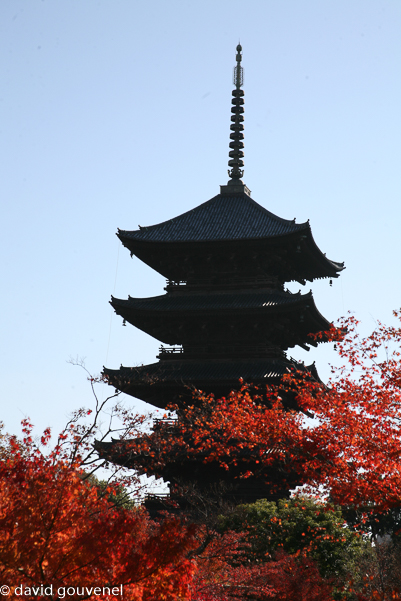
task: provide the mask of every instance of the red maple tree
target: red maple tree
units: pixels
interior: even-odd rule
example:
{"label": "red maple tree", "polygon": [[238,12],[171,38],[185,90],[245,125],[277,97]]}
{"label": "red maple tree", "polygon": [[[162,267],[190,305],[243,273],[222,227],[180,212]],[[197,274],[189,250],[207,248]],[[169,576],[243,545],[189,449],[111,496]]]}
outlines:
{"label": "red maple tree", "polygon": [[243,562],[244,538],[242,533],[228,532],[222,535],[216,535],[207,549],[197,560],[197,570],[194,575],[193,588],[193,599],[197,601],[240,601],[244,600],[267,601],[328,601],[332,599],[333,584],[330,579],[324,579],[319,572],[316,562],[309,556],[306,550],[292,555],[280,551],[261,563],[255,563]]}
{"label": "red maple tree", "polygon": [[[152,473],[162,473],[165,467],[190,461],[216,465],[240,478],[254,476],[269,481],[273,467],[280,467],[282,483],[291,482],[295,473],[300,475],[302,482],[316,491],[323,487],[337,504],[350,507],[372,506],[381,511],[400,504],[401,488],[400,458],[401,454],[401,363],[400,359],[401,327],[386,327],[380,322],[371,335],[364,338],[358,336],[356,319],[350,317],[342,322],[341,327],[323,334],[336,342],[341,357],[346,360],[345,366],[336,371],[327,386],[317,381],[304,371],[293,372],[284,377],[282,384],[251,397],[246,387],[221,399],[199,394],[191,407],[178,409],[178,420],[160,425],[151,433],[130,442],[131,455],[141,468]],[[289,409],[285,402],[285,396],[290,394],[295,398],[297,409]],[[314,422],[305,421],[305,415],[313,416]]]}
{"label": "red maple tree", "polygon": [[[239,565],[244,542],[242,533],[213,534],[208,545],[203,544],[208,536],[201,525],[195,526],[180,519],[165,515],[159,522],[153,522],[142,508],[116,507],[112,500],[118,489],[112,485],[102,491],[85,478],[79,460],[68,461],[58,446],[45,455],[32,439],[30,422],[24,422],[24,440],[19,441],[12,437],[2,446],[0,456],[0,581],[9,586],[12,597],[36,598],[40,593],[50,599],[57,599],[68,593],[68,599],[114,599],[123,592],[123,598],[135,601],[237,601],[241,599],[294,601],[300,599],[319,601],[330,598],[331,583],[324,581],[312,559],[305,554],[290,556],[283,553],[263,565]],[[50,434],[47,430],[40,442],[46,447]]]}
{"label": "red maple tree", "polygon": [[[57,446],[46,457],[32,440],[30,423],[25,423],[23,442],[11,438],[2,450],[0,461],[0,581],[9,586],[12,594],[18,595],[22,589],[24,598],[36,598],[41,586],[49,599],[60,599],[60,591],[68,588],[77,592],[68,595],[68,599],[83,599],[88,598],[115,599],[123,586],[124,598],[139,601],[171,601],[187,597],[195,564],[186,556],[194,544],[194,528],[171,516],[157,524],[151,521],[143,508],[117,508],[112,501],[117,489],[111,485],[101,493],[97,487],[85,480],[79,459],[68,463]],[[46,443],[51,432],[47,431],[42,438],[42,445]],[[96,594],[95,587],[100,587],[102,594]]]}

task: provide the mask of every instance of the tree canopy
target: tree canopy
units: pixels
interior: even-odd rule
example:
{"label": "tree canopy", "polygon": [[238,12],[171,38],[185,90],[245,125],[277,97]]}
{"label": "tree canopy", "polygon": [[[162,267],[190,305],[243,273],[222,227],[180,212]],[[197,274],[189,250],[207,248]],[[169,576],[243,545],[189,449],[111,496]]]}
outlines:
{"label": "tree canopy", "polygon": [[[372,507],[384,511],[400,505],[401,477],[400,463],[401,447],[401,366],[400,359],[401,327],[388,327],[379,323],[371,336],[360,338],[357,331],[357,321],[351,316],[337,328],[324,334],[336,342],[340,357],[346,360],[344,366],[336,371],[327,385],[317,381],[304,371],[295,371],[285,376],[281,384],[251,396],[246,386],[224,398],[219,399],[199,393],[191,407],[178,409],[178,420],[173,424],[169,421],[149,434],[130,442],[131,455],[145,471],[162,473],[163,469],[175,463],[180,468],[191,460],[216,465],[242,479],[254,476],[271,484],[272,490],[277,484],[273,476],[280,470],[280,484],[292,484],[297,473],[301,484],[305,484],[317,494],[323,488],[334,502],[349,507]],[[284,401],[289,394],[296,400],[297,408],[290,409]],[[305,415],[314,417],[313,424],[305,420]]]}
{"label": "tree canopy", "polygon": [[[54,587],[48,598],[60,599],[59,587],[74,587],[69,599],[114,599],[113,587],[124,586],[124,598],[136,601],[238,601],[242,600],[323,601],[345,598],[356,601],[401,599],[401,581],[399,560],[400,457],[401,451],[400,404],[401,366],[400,357],[401,327],[378,325],[369,337],[359,338],[356,319],[350,317],[337,329],[325,334],[335,341],[344,363],[326,386],[303,371],[289,373],[280,385],[251,396],[247,386],[225,398],[218,399],[198,393],[190,407],[178,410],[176,421],[161,422],[151,431],[143,429],[144,419],[115,404],[104,431],[100,425],[101,402],[96,401],[95,411],[78,410],[52,447],[48,429],[39,440],[34,439],[29,421],[23,422],[23,439],[3,436],[0,447],[0,578],[15,597],[17,585],[25,587],[24,598],[36,598],[39,587]],[[181,466],[186,462],[201,462],[205,467],[218,466],[217,474],[232,474],[234,480],[245,482],[256,477],[275,488],[278,472],[282,483],[289,485],[296,480],[306,485],[306,491],[329,495],[330,503],[301,496],[272,503],[265,500],[224,512],[224,505],[196,513],[164,514],[152,520],[143,507],[125,502],[126,485],[138,483],[135,473],[121,472],[115,465],[109,480],[100,486],[92,477],[99,465],[107,468],[107,460],[98,456],[92,443],[113,433],[112,418],[118,417],[123,441],[143,469],[157,473],[169,465]],[[384,534],[389,526],[394,539],[372,548],[367,542],[369,534]],[[343,520],[341,507],[351,526],[357,525],[362,535],[358,537]],[[99,584],[106,589],[99,596],[92,588]],[[290,394],[297,406],[286,404],[286,396]]]}

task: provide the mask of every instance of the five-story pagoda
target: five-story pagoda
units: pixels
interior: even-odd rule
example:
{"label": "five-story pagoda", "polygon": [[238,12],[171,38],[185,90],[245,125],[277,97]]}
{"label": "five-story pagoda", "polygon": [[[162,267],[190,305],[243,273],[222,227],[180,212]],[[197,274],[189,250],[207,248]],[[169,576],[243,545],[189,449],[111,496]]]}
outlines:
{"label": "five-story pagoda", "polygon": [[118,235],[124,246],[134,255],[167,278],[166,294],[149,298],[112,299],[111,303],[116,312],[127,322],[144,331],[169,347],[162,346],[156,363],[139,367],[122,367],[118,370],[105,368],[104,373],[111,386],[163,409],[172,402],[180,404],[191,398],[193,388],[223,396],[238,386],[240,379],[259,387],[280,380],[295,363],[286,356],[286,350],[297,345],[305,349],[317,344],[308,334],[329,329],[330,324],[317,310],[311,293],[293,294],[284,290],[285,282],[296,281],[302,284],[320,278],[337,278],[344,266],[326,258],[314,242],[309,222],[300,224],[277,217],[251,199],[250,191],[243,182],[243,127],[244,100],[241,46],[238,44],[234,74],[235,88],[232,93],[229,175],[228,185],[220,186],[220,194],[190,211],[163,223],[131,231],[119,230]]}
{"label": "five-story pagoda", "polygon": [[[314,242],[309,222],[300,224],[277,217],[251,199],[250,191],[243,182],[243,125],[244,101],[241,48],[238,44],[232,96],[229,173],[230,179],[217,196],[190,211],[163,223],[133,231],[118,230],[118,237],[131,253],[167,278],[166,294],[150,298],[111,299],[111,305],[123,320],[146,332],[169,347],[162,346],[156,363],[139,367],[103,368],[109,383],[117,389],[160,408],[166,408],[173,402],[183,414],[187,404],[192,403],[194,389],[222,397],[239,388],[242,381],[256,387],[260,396],[269,384],[279,384],[285,374],[305,367],[286,356],[286,351],[297,345],[305,349],[318,344],[310,334],[328,330],[331,325],[317,310],[311,292],[294,294],[283,288],[286,282],[296,281],[302,284],[321,278],[337,278],[344,266],[326,258]],[[174,485],[193,483],[201,490],[211,490],[218,483],[228,486],[224,497],[232,501],[254,501],[259,498],[275,499],[288,495],[290,488],[302,483],[296,473],[283,473],[281,459],[277,459],[268,470],[244,479],[242,471],[259,462],[245,451],[239,450],[237,467],[226,472],[218,462],[205,462],[205,457],[195,452],[191,456],[174,456],[162,467],[154,467],[160,425],[156,425],[153,452],[133,452],[136,441],[118,441],[98,443],[97,450],[109,460],[169,481],[174,494]],[[166,425],[163,434],[174,438],[174,426]],[[289,394],[283,402],[295,408]],[[314,365],[308,370],[317,378]],[[242,449],[242,441],[238,441],[238,449]],[[161,508],[157,501],[153,509]]]}

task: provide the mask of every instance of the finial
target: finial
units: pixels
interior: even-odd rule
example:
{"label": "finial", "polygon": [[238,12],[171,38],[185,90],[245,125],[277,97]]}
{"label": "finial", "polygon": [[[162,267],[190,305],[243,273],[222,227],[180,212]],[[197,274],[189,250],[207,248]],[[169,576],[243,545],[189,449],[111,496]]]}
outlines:
{"label": "finial", "polygon": [[244,91],[240,88],[243,84],[243,69],[241,65],[242,55],[242,47],[240,43],[236,46],[236,60],[237,64],[234,68],[233,81],[235,88],[232,92],[232,100],[230,134],[230,141],[229,146],[230,148],[228,164],[230,168],[228,172],[230,179],[227,186],[220,186],[221,194],[230,194],[239,192],[243,192],[250,195],[250,191],[244,184],[241,179],[244,172],[242,168],[244,164],[243,160],[244,154],[243,150],[244,146],[243,141],[244,137],[243,132],[244,128],[243,123],[244,119],[243,115],[244,111]]}
{"label": "finial", "polygon": [[241,56],[242,47],[239,43],[236,48],[237,52],[236,58],[237,64],[234,68],[234,73],[233,82],[236,87],[236,89],[240,89],[240,88],[243,84],[243,69],[241,66],[242,54]]}
{"label": "finial", "polygon": [[243,69],[241,65],[242,55],[242,47],[239,43],[236,48],[237,52],[236,57],[237,64],[234,68],[233,82],[236,87],[232,92],[231,127],[230,142],[229,146],[231,150],[229,154],[230,159],[228,164],[231,169],[228,172],[230,178],[233,183],[242,183],[241,178],[244,172],[241,168],[244,164],[243,160],[244,155],[243,151],[244,145],[242,141],[244,137],[243,132],[244,110],[243,106],[244,102],[244,91],[240,88],[243,84]]}

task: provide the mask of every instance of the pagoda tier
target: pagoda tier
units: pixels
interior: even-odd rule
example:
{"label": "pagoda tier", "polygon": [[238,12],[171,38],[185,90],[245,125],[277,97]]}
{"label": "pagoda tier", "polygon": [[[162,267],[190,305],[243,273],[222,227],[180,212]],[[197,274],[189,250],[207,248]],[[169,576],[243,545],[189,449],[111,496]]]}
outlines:
{"label": "pagoda tier", "polygon": [[111,303],[116,312],[128,322],[164,343],[174,345],[184,345],[184,355],[194,347],[210,346],[207,355],[227,355],[227,345],[241,344],[246,355],[245,346],[256,347],[265,344],[285,350],[296,345],[308,350],[308,344],[317,346],[316,341],[309,335],[329,329],[331,325],[317,310],[311,292],[305,295],[261,289],[263,290],[242,290],[223,292],[181,291],[181,294],[170,294],[149,298],[132,298],[121,300],[112,297]]}
{"label": "pagoda tier", "polygon": [[[170,489],[195,484],[199,492],[209,495],[213,491],[216,495],[216,485],[220,490],[220,495],[226,502],[245,503],[251,503],[261,498],[276,500],[289,496],[289,489],[294,488],[302,483],[302,479],[296,472],[284,467],[283,460],[285,455],[275,448],[270,451],[277,456],[270,467],[261,469],[258,465],[258,461],[252,461],[247,449],[238,450],[237,457],[238,464],[228,471],[217,462],[203,462],[206,458],[201,452],[195,457],[177,457],[166,465],[155,469],[154,463],[154,456],[158,454],[157,444],[147,452],[138,454],[130,450],[130,446],[137,443],[137,440],[113,440],[109,442],[96,442],[95,447],[100,456],[107,457],[107,460],[127,468],[135,469],[139,475],[151,474],[170,483]],[[185,499],[173,493],[170,498],[177,501],[181,506]],[[246,470],[251,470],[255,475],[244,479],[240,477]],[[166,509],[159,500],[157,510]],[[174,427],[172,427],[171,436],[174,436]]]}
{"label": "pagoda tier", "polygon": [[[270,359],[261,359],[256,356],[245,359],[237,357],[228,357],[224,360],[208,359],[182,360],[183,354],[177,353],[177,360],[171,361],[161,361],[157,363],[135,367],[122,367],[118,370],[104,368],[104,374],[110,385],[123,392],[163,409],[172,403],[177,403],[182,406],[191,401],[195,390],[200,390],[207,394],[213,393],[216,398],[227,396],[231,391],[239,388],[241,379],[253,388],[257,388],[260,394],[264,393],[268,384],[279,384],[283,376],[290,373],[294,370],[307,370],[318,380],[318,375],[314,364],[307,367],[302,364],[286,358],[284,353]],[[255,356],[258,352],[258,348],[254,349]],[[242,350],[238,348],[238,355]]]}
{"label": "pagoda tier", "polygon": [[330,260],[320,251],[313,238],[309,223],[300,224],[279,218],[258,204],[244,193],[220,194],[196,208],[166,222],[132,231],[118,230],[118,237],[131,253],[170,280],[177,282],[182,281],[190,283],[202,278],[210,281],[214,280],[215,285],[230,281],[230,277],[262,277],[267,274],[280,282],[297,281],[303,284],[318,278],[336,278],[345,265]]}

